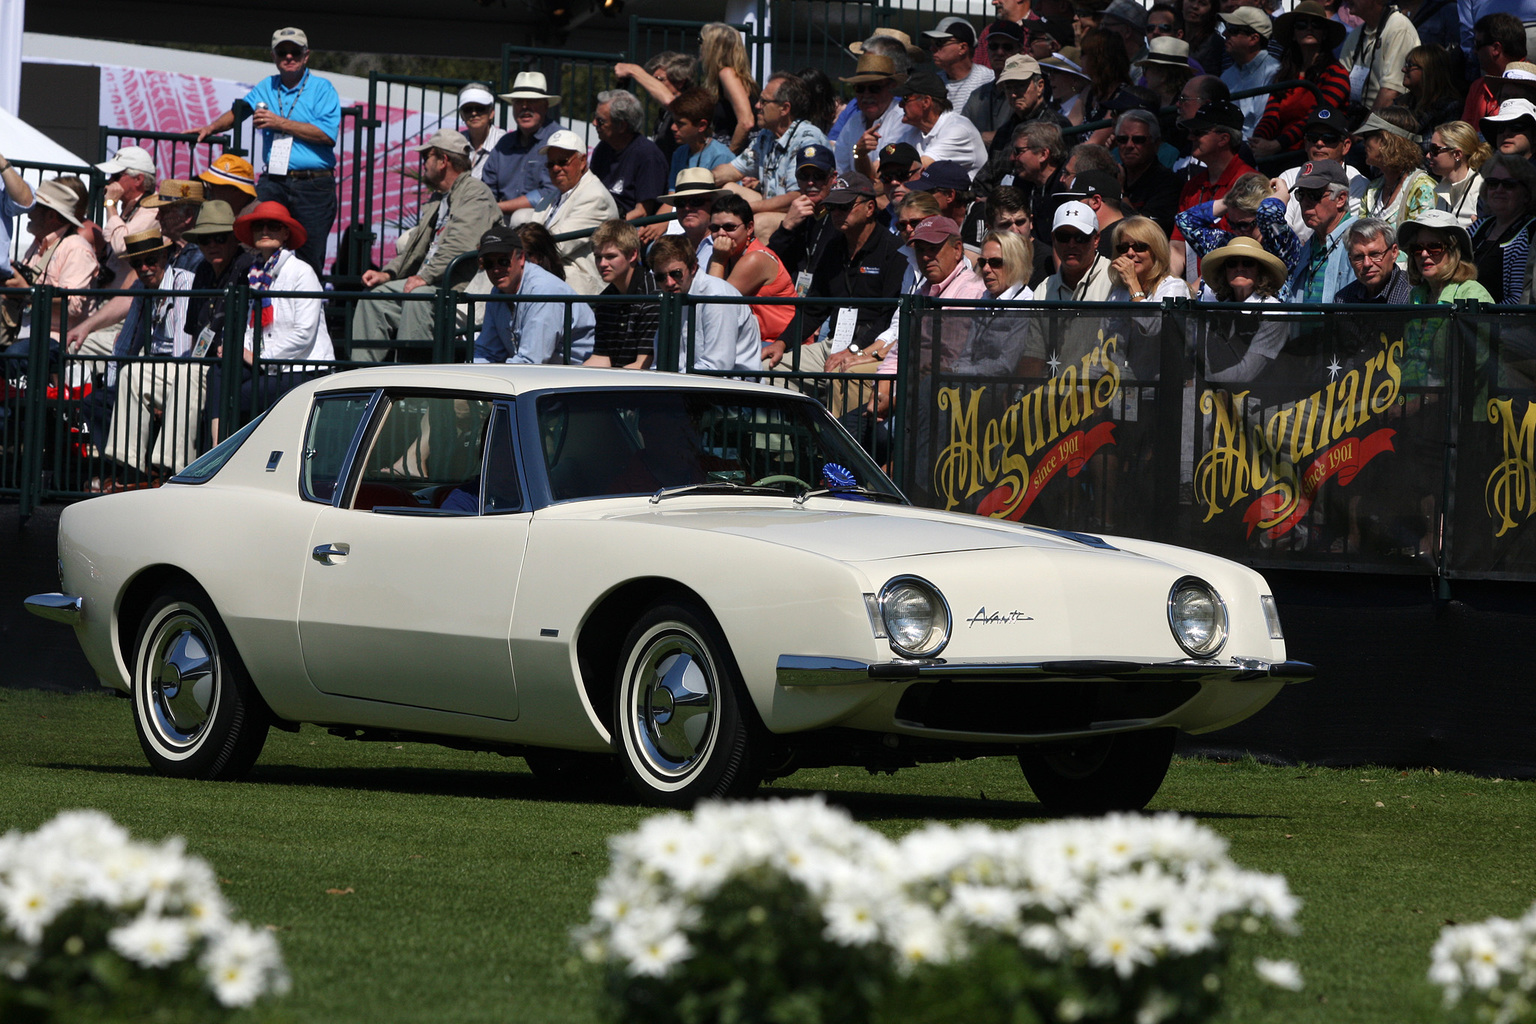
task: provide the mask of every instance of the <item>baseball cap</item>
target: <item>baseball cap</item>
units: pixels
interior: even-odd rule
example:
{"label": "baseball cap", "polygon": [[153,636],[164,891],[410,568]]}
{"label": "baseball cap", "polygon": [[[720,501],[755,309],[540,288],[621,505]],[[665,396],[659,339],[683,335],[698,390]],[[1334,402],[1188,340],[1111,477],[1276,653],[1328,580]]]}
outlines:
{"label": "baseball cap", "polygon": [[302,49],[308,49],[307,36],[303,30],[295,27],[287,27],[276,30],[273,34],[270,49],[275,51],[281,43],[290,43],[298,46]]}
{"label": "baseball cap", "polygon": [[825,204],[832,205],[850,204],[861,198],[875,198],[875,187],[868,177],[855,171],[838,176],[824,201]]}
{"label": "baseball cap", "polygon": [[1114,174],[1102,171],[1088,170],[1078,173],[1074,178],[1070,192],[1087,196],[1097,195],[1116,202],[1122,199],[1122,190],[1119,182]]}
{"label": "baseball cap", "polygon": [[1009,58],[1006,62],[1002,71],[995,80],[998,84],[1010,81],[1027,81],[1041,74],[1041,68],[1039,63],[1032,55],[1020,54]]}
{"label": "baseball cap", "polygon": [[1301,167],[1293,189],[1317,189],[1335,185],[1347,187],[1348,183],[1347,173],[1339,161],[1325,160],[1305,163]]}
{"label": "baseball cap", "polygon": [[459,91],[457,99],[457,107],[463,107],[467,102],[486,106],[494,106],[495,96],[485,84],[478,82],[471,82],[462,87]]}
{"label": "baseball cap", "polygon": [[460,132],[448,129],[441,129],[436,132],[423,144],[406,148],[410,151],[424,154],[427,150],[434,149],[447,153],[456,153],[467,157],[470,153],[472,148],[468,139]]}
{"label": "baseball cap", "polygon": [[1115,0],[1104,10],[1103,16],[1107,18],[1114,18],[1130,25],[1145,33],[1147,22],[1147,8],[1136,0]]}
{"label": "baseball cap", "polygon": [[927,166],[918,177],[908,184],[908,188],[913,191],[929,191],[935,187],[968,192],[972,186],[971,178],[963,166],[954,161],[935,161]]}
{"label": "baseball cap", "polygon": [[550,150],[555,149],[584,153],[586,152],[586,147],[581,138],[575,132],[568,129],[563,129],[553,133],[546,142],[537,152],[546,153]]}
{"label": "baseball cap", "polygon": [[933,71],[925,69],[912,72],[902,91],[905,96],[924,95],[937,99],[948,99],[947,87]]}
{"label": "baseball cap", "polygon": [[96,165],[97,169],[103,171],[108,176],[125,171],[154,175],[156,171],[153,159],[147,150],[136,146],[124,146],[117,150],[111,159]]}
{"label": "baseball cap", "polygon": [[987,33],[989,39],[1001,36],[1007,37],[1021,44],[1025,41],[1025,29],[1023,25],[1006,19],[999,19],[992,22],[989,27]]}
{"label": "baseball cap", "polygon": [[1273,21],[1265,11],[1255,7],[1245,6],[1228,13],[1219,14],[1219,18],[1227,25],[1246,29],[1257,33],[1268,40],[1273,32]]}
{"label": "baseball cap", "polygon": [[521,238],[516,229],[505,225],[497,224],[488,229],[479,239],[478,250],[481,255],[524,251],[524,247]]}
{"label": "baseball cap", "polygon": [[810,167],[825,173],[830,172],[835,164],[834,152],[831,147],[813,144],[805,146],[798,152],[795,168],[797,172],[803,168]]}
{"label": "baseball cap", "polygon": [[1348,118],[1340,112],[1324,106],[1320,106],[1312,112],[1305,123],[1303,131],[1317,129],[1327,131],[1343,137],[1349,135]]}
{"label": "baseball cap", "polygon": [[926,31],[922,35],[935,40],[942,40],[953,38],[974,47],[978,38],[974,28],[966,19],[956,16],[950,16],[941,20],[933,30]]}
{"label": "baseball cap", "polygon": [[1092,208],[1079,201],[1069,201],[1059,207],[1054,215],[1052,231],[1067,227],[1089,236],[1098,233],[1099,229],[1097,218]]}
{"label": "baseball cap", "polygon": [[908,143],[890,143],[883,146],[879,152],[879,158],[882,169],[889,164],[893,167],[903,166],[909,168],[920,161],[920,155],[916,149]]}
{"label": "baseball cap", "polygon": [[1231,102],[1224,100],[1216,100],[1201,106],[1195,115],[1178,123],[1189,129],[1205,131],[1215,128],[1226,128],[1238,132],[1243,130],[1244,119],[1241,109]]}
{"label": "baseball cap", "polygon": [[915,241],[922,241],[930,243],[942,243],[960,235],[960,228],[953,219],[940,215],[924,218],[913,231],[911,237]]}

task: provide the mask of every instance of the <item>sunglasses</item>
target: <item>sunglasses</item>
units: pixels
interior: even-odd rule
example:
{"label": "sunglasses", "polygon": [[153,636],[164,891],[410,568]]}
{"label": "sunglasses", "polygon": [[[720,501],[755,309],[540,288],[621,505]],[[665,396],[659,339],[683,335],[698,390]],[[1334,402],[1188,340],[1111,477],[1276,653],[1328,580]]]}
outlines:
{"label": "sunglasses", "polygon": [[1293,23],[1294,30],[1320,30],[1326,27],[1328,23],[1326,20],[1309,17],[1297,17]]}
{"label": "sunglasses", "polygon": [[510,268],[512,262],[510,256],[488,256],[480,259],[480,266],[489,272]]}
{"label": "sunglasses", "polygon": [[1087,244],[1092,236],[1083,234],[1075,231],[1066,230],[1053,233],[1052,237],[1054,242],[1061,245],[1078,245]]}
{"label": "sunglasses", "polygon": [[686,271],[681,268],[676,268],[664,272],[662,276],[666,280],[677,283],[681,283],[684,279],[686,275]]}
{"label": "sunglasses", "polygon": [[460,107],[460,114],[466,118],[487,116],[492,113],[492,108],[488,106],[476,104],[466,104]]}
{"label": "sunglasses", "polygon": [[1002,270],[1006,265],[1006,261],[1000,257],[982,257],[977,259],[977,264],[978,268],[988,268],[996,270]]}
{"label": "sunglasses", "polygon": [[1314,205],[1322,200],[1326,194],[1326,190],[1320,189],[1295,189],[1292,193],[1300,205]]}
{"label": "sunglasses", "polygon": [[711,233],[727,232],[728,233],[738,231],[743,227],[743,223],[736,223],[734,224],[711,224],[709,229]]}
{"label": "sunglasses", "polygon": [[674,204],[677,209],[700,209],[705,208],[711,205],[712,200],[705,198],[678,198]]}
{"label": "sunglasses", "polygon": [[573,152],[569,154],[564,158],[547,157],[547,165],[550,167],[564,167],[568,165],[582,154]]}
{"label": "sunglasses", "polygon": [[1229,226],[1234,233],[1245,234],[1252,232],[1256,224],[1256,220],[1238,221],[1229,220],[1228,221]]}
{"label": "sunglasses", "polygon": [[253,223],[252,228],[253,235],[267,235],[276,236],[280,234],[288,234],[287,224],[277,221],[264,220]]}
{"label": "sunglasses", "polygon": [[1123,146],[1132,144],[1140,146],[1145,145],[1151,141],[1150,135],[1118,135],[1113,138],[1117,145]]}
{"label": "sunglasses", "polygon": [[922,222],[926,218],[918,217],[918,218],[903,220],[897,220],[898,228],[909,231],[915,230]]}
{"label": "sunglasses", "polygon": [[1140,254],[1150,252],[1150,244],[1143,241],[1129,241],[1119,243],[1115,247],[1115,251],[1117,255],[1123,255],[1129,252],[1134,252]]}
{"label": "sunglasses", "polygon": [[859,83],[854,86],[853,92],[860,95],[871,94],[875,94],[890,88],[893,84],[892,80],[887,79],[877,82],[869,82]]}
{"label": "sunglasses", "polygon": [[1431,144],[1426,146],[1424,150],[1426,156],[1432,158],[1447,152],[1461,152],[1456,147],[1435,145]]}
{"label": "sunglasses", "polygon": [[1335,147],[1341,145],[1343,140],[1343,136],[1335,133],[1321,132],[1309,132],[1304,135],[1305,141],[1309,144],[1321,143],[1326,145]]}
{"label": "sunglasses", "polygon": [[901,168],[903,169],[888,171],[883,169],[879,172],[878,176],[881,181],[889,183],[894,183],[906,181],[911,168]]}
{"label": "sunglasses", "polygon": [[1174,24],[1170,23],[1161,23],[1153,24],[1149,23],[1146,31],[1149,36],[1156,35],[1170,34],[1176,31]]}
{"label": "sunglasses", "polygon": [[1491,178],[1485,178],[1485,188],[1493,190],[1514,190],[1523,187],[1521,182],[1511,178]]}
{"label": "sunglasses", "polygon": [[129,257],[127,261],[130,267],[136,271],[151,266],[156,266],[165,262],[164,254],[158,253],[157,254]]}
{"label": "sunglasses", "polygon": [[230,241],[233,236],[231,232],[222,232],[214,234],[205,234],[197,238],[197,244],[201,245],[216,244],[224,244]]}
{"label": "sunglasses", "polygon": [[1425,255],[1437,260],[1445,254],[1447,248],[1444,244],[1431,243],[1427,244],[1414,244],[1407,247],[1411,256]]}
{"label": "sunglasses", "polygon": [[1256,270],[1260,265],[1257,259],[1250,257],[1230,257],[1226,262],[1225,266],[1227,270]]}
{"label": "sunglasses", "polygon": [[797,171],[796,176],[797,182],[805,182],[815,184],[819,184],[825,182],[829,179],[829,175],[823,172],[817,171]]}

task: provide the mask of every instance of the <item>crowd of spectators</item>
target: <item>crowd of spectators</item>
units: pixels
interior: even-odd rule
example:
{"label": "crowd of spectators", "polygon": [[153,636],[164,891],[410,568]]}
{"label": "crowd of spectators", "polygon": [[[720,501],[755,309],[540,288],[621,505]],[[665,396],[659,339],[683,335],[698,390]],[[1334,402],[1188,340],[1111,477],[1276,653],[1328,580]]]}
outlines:
{"label": "crowd of spectators", "polygon": [[[756,81],[741,34],[724,23],[702,28],[697,56],[673,52],[612,69],[620,88],[599,92],[592,110],[569,110],[541,72],[521,72],[504,95],[472,82],[457,94],[462,130],[441,129],[412,151],[429,198],[386,266],[367,269],[342,353],[363,360],[403,359],[433,336],[440,289],[479,296],[474,360],[645,368],[656,364],[659,293],[755,301],[691,304],[679,369],[758,374],[774,369],[861,374],[895,372],[900,324],[887,307],[858,302],[914,294],[937,300],[1152,303],[1173,297],[1254,307],[1210,318],[1203,333],[1178,342],[1212,380],[1254,381],[1273,371],[1295,340],[1264,304],[1531,302],[1536,196],[1536,76],[1521,15],[1474,2],[1357,0],[996,0],[993,22],[947,16],[916,38],[888,28],[850,44],[855,71],[835,84],[820,69],[768,70]],[[229,154],[193,180],[159,179],[150,153],[127,145],[99,167],[107,179],[103,223],[88,221],[85,184],[64,176],[29,188],[0,157],[0,241],[26,211],[34,244],[3,273],[12,287],[44,282],[69,291],[44,321],[66,352],[101,357],[216,354],[225,336],[222,306],[179,294],[244,277],[253,290],[241,400],[286,384],[260,366],[332,359],[324,299],[267,298],[264,292],[320,291],[325,242],[334,225],[338,102],[334,88],[309,69],[306,33],[285,27],[271,37],[276,72],[198,134],[199,140],[249,117],[260,134],[264,172]],[[140,471],[177,470],[220,431],[208,397],[219,389],[199,365],[130,376],[98,390],[101,452]],[[952,372],[1048,376],[1091,357],[1103,320],[1045,316],[949,317],[923,339]],[[1119,316],[1121,375],[1153,380],[1163,355],[1155,316]],[[863,379],[831,390],[833,411],[887,415],[893,395]],[[1435,376],[1439,352],[1411,353],[1419,380]],[[75,294],[89,288],[125,289],[120,299]],[[597,134],[594,148],[570,126],[586,121]],[[637,92],[662,111],[651,125]],[[0,314],[0,345],[16,326]]]}

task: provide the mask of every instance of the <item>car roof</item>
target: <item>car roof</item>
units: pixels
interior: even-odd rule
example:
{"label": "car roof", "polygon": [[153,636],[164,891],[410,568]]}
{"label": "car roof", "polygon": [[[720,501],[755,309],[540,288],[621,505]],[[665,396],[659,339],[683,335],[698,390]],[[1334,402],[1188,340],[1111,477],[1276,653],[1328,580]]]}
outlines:
{"label": "car roof", "polygon": [[434,388],[474,391],[512,395],[547,389],[672,388],[724,389],[773,394],[781,397],[794,394],[783,389],[712,376],[569,366],[516,364],[436,364],[367,367],[322,377],[306,386],[311,392],[329,392],[388,387]]}

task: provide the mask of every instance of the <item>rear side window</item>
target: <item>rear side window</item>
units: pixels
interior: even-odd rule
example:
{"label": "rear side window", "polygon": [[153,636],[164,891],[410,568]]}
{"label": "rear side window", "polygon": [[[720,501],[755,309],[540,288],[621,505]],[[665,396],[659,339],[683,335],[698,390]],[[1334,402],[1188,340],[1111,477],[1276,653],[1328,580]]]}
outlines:
{"label": "rear side window", "polygon": [[260,415],[190,464],[181,472],[171,479],[172,483],[201,484],[212,478],[233,456],[265,417],[268,414],[264,410]]}
{"label": "rear side window", "polygon": [[300,479],[302,494],[308,500],[331,503],[339,480],[365,420],[373,398],[372,393],[324,395],[317,398],[313,406],[305,437],[305,447]]}

